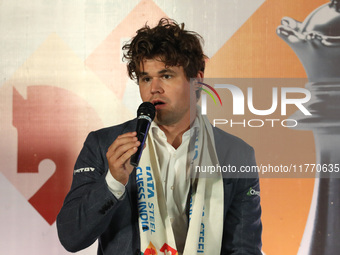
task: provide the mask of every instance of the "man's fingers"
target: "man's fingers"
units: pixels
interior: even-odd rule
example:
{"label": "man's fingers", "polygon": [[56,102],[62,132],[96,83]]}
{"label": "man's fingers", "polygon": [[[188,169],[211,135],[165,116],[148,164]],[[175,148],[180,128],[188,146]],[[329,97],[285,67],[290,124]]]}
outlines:
{"label": "man's fingers", "polygon": [[[130,132],[117,137],[117,138],[111,145],[108,149],[107,154],[108,159],[110,157],[114,154],[118,152],[117,149],[125,145],[134,143],[138,141],[137,137],[136,136],[136,132]],[[127,148],[126,150],[128,150]]]}
{"label": "man's fingers", "polygon": [[116,138],[121,138],[125,137],[136,136],[137,134],[137,132],[135,131],[131,132],[128,132],[120,135]]}
{"label": "man's fingers", "polygon": [[137,152],[137,147],[134,147],[132,148],[127,151],[118,159],[123,166],[129,159],[130,161],[131,156]]}
{"label": "man's fingers", "polygon": [[137,150],[138,146],[140,146],[140,142],[138,140],[132,139],[134,140],[131,140],[122,144],[120,143],[116,145],[119,147],[112,147],[111,150],[108,150],[107,155],[108,161],[109,159],[113,160],[116,160],[120,158],[127,152],[132,149],[135,150]]}
{"label": "man's fingers", "polygon": [[119,144],[132,138],[136,138],[137,133],[135,132],[129,132],[118,136],[114,142],[113,142],[109,148],[110,151],[110,148],[114,147],[117,143]]}
{"label": "man's fingers", "polygon": [[125,183],[133,168],[128,162],[131,156],[137,151],[137,148],[141,145],[136,136],[136,132],[130,132],[119,136],[115,140],[108,149],[106,155],[111,173],[114,178],[122,183]]}

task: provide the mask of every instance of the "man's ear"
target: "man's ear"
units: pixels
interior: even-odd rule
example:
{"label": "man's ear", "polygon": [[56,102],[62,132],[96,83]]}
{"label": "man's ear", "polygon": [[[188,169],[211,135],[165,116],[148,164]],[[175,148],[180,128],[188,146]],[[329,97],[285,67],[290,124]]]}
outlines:
{"label": "man's ear", "polygon": [[197,102],[200,99],[202,83],[204,78],[204,73],[203,71],[199,71],[197,75],[194,83],[194,87],[196,95]]}
{"label": "man's ear", "polygon": [[203,82],[204,75],[204,72],[203,71],[199,71],[197,75],[197,78],[201,78]]}

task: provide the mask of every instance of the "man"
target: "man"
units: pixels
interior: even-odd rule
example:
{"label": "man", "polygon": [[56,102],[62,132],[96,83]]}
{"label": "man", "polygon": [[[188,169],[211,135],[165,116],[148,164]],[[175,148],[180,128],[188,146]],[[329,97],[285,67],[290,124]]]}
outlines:
{"label": "man", "polygon": [[[190,78],[201,80],[204,76],[205,57],[200,42],[200,36],[193,32],[184,30],[184,25],[180,26],[172,20],[162,19],[156,27],[152,28],[146,26],[139,30],[131,42],[122,48],[127,51],[124,56],[128,61],[129,76],[137,80],[142,100],[154,104],[156,112],[138,168],[130,166],[130,157],[136,152],[140,143],[135,135],[136,120],[90,133],[77,160],[71,189],[57,218],[58,233],[61,242],[67,250],[75,252],[87,247],[98,239],[98,254],[207,254],[261,254],[261,212],[259,195],[249,195],[250,188],[259,191],[259,178],[223,178],[218,174],[211,178],[204,178],[198,173],[192,173],[193,166],[215,165],[228,166],[255,165],[254,150],[242,140],[211,126],[195,107],[199,93],[197,87],[190,86]],[[76,171],[84,167],[91,171]]]}

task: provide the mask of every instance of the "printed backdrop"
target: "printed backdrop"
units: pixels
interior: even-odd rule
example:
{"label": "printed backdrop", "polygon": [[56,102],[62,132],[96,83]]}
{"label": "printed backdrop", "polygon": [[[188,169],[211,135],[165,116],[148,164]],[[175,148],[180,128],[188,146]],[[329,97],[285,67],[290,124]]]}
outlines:
{"label": "printed backdrop", "polygon": [[[186,24],[187,28],[201,34],[205,40],[205,51],[209,57],[206,77],[245,78],[305,78],[306,74],[298,58],[286,43],[276,35],[276,29],[284,15],[302,21],[313,10],[328,1],[324,0],[227,0],[221,1],[191,0],[128,0],[105,1],[93,0],[58,1],[28,0],[0,1],[0,151],[0,254],[68,254],[59,243],[56,231],[55,219],[71,183],[74,163],[88,132],[100,128],[117,124],[134,117],[140,101],[137,85],[127,79],[125,65],[122,61],[121,46],[145,23],[153,25],[162,17],[169,17]],[[261,194],[263,213],[263,250],[266,255],[296,254],[302,238],[312,197],[314,179],[262,178],[261,183]],[[281,127],[273,128],[228,128],[223,129],[244,139],[256,149],[257,163],[315,163],[314,137],[310,131],[299,131]],[[97,254],[95,244],[78,254]],[[258,93],[258,100],[266,100],[266,93]],[[288,115],[297,110],[292,108]]]}

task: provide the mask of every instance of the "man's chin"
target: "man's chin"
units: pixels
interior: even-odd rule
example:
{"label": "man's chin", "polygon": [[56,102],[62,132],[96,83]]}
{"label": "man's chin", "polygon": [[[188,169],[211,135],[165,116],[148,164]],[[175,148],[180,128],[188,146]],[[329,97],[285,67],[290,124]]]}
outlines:
{"label": "man's chin", "polygon": [[161,126],[165,126],[169,125],[174,124],[174,122],[171,117],[167,116],[165,112],[163,110],[162,112],[158,111],[157,111],[154,121],[157,125]]}

